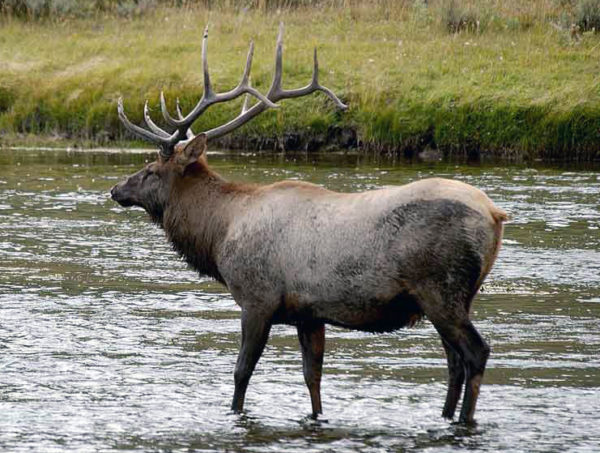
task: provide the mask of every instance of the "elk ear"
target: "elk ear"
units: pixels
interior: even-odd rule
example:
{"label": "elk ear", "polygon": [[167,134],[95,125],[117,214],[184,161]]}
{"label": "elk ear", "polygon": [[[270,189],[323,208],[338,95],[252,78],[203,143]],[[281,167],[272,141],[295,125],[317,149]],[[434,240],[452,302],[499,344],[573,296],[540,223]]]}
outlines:
{"label": "elk ear", "polygon": [[190,141],[180,153],[177,158],[177,162],[184,167],[192,163],[194,163],[203,155],[206,150],[207,146],[207,138],[205,134],[199,134]]}

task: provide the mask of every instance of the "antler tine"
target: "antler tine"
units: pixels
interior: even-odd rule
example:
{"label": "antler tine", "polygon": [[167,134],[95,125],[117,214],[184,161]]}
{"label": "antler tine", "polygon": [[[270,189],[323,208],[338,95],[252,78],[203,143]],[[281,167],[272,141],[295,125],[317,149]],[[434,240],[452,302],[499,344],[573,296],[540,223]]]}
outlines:
{"label": "antler tine", "polygon": [[145,103],[143,112],[144,116],[144,120],[149,129],[153,132],[162,137],[168,138],[170,135],[165,131],[155,124],[152,120],[149,114],[148,100],[146,100]]}
{"label": "antler tine", "polygon": [[[131,132],[139,137],[147,140],[160,147],[160,157],[167,160],[173,152],[175,144],[179,141],[179,131],[175,131],[172,135],[168,136],[159,135],[133,124],[124,113],[123,100],[121,96],[118,100],[118,115],[124,126]],[[152,121],[147,114],[146,108],[144,119],[149,119],[148,125],[153,124],[159,129]]]}
{"label": "antler tine", "polygon": [[203,98],[207,99],[211,98],[213,94],[210,79],[208,67],[207,54],[208,27],[208,23],[204,30],[203,36],[202,47],[202,56],[203,70],[204,90],[204,94]]}
{"label": "antler tine", "polygon": [[[244,100],[242,105],[241,114],[243,114],[248,110],[249,98],[250,97],[248,93],[245,94]],[[252,79],[248,78],[248,85],[251,86],[251,80]]]}
{"label": "antler tine", "polygon": [[180,120],[183,119],[183,115],[181,110],[179,98],[176,98],[176,111],[178,115],[178,119]]}
{"label": "antler tine", "polygon": [[284,27],[283,22],[280,22],[279,30],[276,44],[275,63],[275,69],[273,79],[271,86],[267,95],[268,98],[273,99],[277,98],[281,94],[282,74],[282,70],[283,37]]}
{"label": "antler tine", "polygon": [[252,95],[271,108],[278,108],[279,106],[271,101],[270,99],[251,86],[250,79],[250,75],[254,50],[254,42],[251,40],[247,57],[246,64],[242,78],[238,86],[228,92],[215,95],[215,102],[221,102],[233,99],[244,93]]}
{"label": "antler tine", "polygon": [[313,77],[311,82],[311,86],[316,90],[322,91],[324,93],[336,104],[336,106],[342,110],[346,110],[348,107],[346,104],[342,103],[340,99],[329,89],[321,85],[318,80],[319,70],[318,60],[317,53],[317,49],[315,46],[314,53],[314,58]]}
{"label": "antler tine", "polygon": [[[179,99],[178,97],[176,100],[176,110],[178,115],[178,119],[181,120],[184,118],[181,109]],[[190,126],[190,129],[189,127],[186,132],[186,136],[189,140],[195,137],[195,135]]]}
{"label": "antler tine", "polygon": [[273,96],[268,96],[273,100],[278,101],[282,99],[299,97],[307,95],[317,91],[321,91],[327,95],[336,105],[340,109],[345,110],[348,108],[331,90],[321,85],[318,81],[319,67],[317,53],[317,47],[314,50],[314,62],[312,78],[310,83],[304,87],[296,89],[288,90],[280,89],[276,91]]}
{"label": "antler tine", "polygon": [[250,75],[253,57],[254,51],[254,41],[251,39],[249,49],[247,56],[246,64],[243,75],[241,80],[240,85],[244,85],[249,88],[252,86],[249,82]]}
{"label": "antler tine", "polygon": [[247,93],[246,96],[245,96],[241,111],[241,114],[247,113],[248,109],[249,96]]}
{"label": "antler tine", "polygon": [[124,112],[123,101],[122,96],[118,100],[118,115],[123,124],[128,130],[136,135],[141,138],[143,138],[155,144],[162,146],[168,143],[170,140],[165,137],[160,136],[138,126],[132,123],[127,117]]}
{"label": "antler tine", "polygon": [[208,106],[206,100],[212,96],[212,91],[208,66],[207,55],[208,23],[203,31],[202,50],[203,78],[204,92],[202,97],[196,106],[188,115],[188,117],[182,117],[182,114],[177,121],[169,115],[163,93],[161,91],[161,108],[165,121],[171,125],[180,129],[186,129],[187,132],[186,124],[189,120],[190,126],[197,117],[201,115]]}
{"label": "antler tine", "polygon": [[321,85],[318,81],[319,67],[317,53],[317,48],[314,49],[314,62],[312,79],[310,83],[305,87],[293,90],[284,90],[282,87],[282,74],[283,32],[284,26],[281,22],[277,40],[276,51],[275,72],[272,84],[267,96],[270,99],[276,102],[282,99],[298,97],[306,95],[318,90],[323,92],[332,99],[339,109],[346,110],[347,106],[329,89]]}
{"label": "antler tine", "polygon": [[319,85],[318,80],[319,68],[317,52],[317,47],[315,47],[313,57],[314,61],[313,68],[313,75],[311,84],[315,85]]}
{"label": "antler tine", "polygon": [[174,118],[173,119],[168,111],[168,110],[165,97],[164,95],[164,91],[161,91],[160,95],[160,99],[161,111],[164,119],[169,125],[173,126],[177,126],[177,122]]}

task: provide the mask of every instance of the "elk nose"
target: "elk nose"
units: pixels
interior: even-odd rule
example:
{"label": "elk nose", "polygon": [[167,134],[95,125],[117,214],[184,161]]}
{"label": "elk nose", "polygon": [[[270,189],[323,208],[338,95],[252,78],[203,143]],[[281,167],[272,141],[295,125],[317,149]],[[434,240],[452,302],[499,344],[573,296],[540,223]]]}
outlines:
{"label": "elk nose", "polygon": [[123,182],[116,185],[110,190],[111,198],[122,206],[125,207],[133,206],[134,204],[133,200],[131,199],[131,195],[127,189],[125,183]]}
{"label": "elk nose", "polygon": [[111,190],[110,192],[112,200],[116,200],[117,186],[116,184]]}
{"label": "elk nose", "polygon": [[122,187],[123,185],[124,184],[120,183],[114,186],[110,191],[111,197],[114,201],[121,202],[123,198],[123,191]]}

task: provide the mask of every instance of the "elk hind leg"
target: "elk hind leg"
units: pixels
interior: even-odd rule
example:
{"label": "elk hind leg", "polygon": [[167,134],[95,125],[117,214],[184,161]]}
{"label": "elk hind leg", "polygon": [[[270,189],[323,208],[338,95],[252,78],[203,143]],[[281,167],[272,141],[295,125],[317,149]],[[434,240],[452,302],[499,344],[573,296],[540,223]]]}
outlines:
{"label": "elk hind leg", "polygon": [[[470,320],[459,321],[449,326],[449,320],[434,322],[434,325],[448,346],[458,354],[464,366],[465,376],[465,390],[459,420],[462,423],[474,423],[474,414],[480,387],[490,349],[486,342],[482,339]],[[455,391],[449,388],[449,398],[447,398],[447,405],[449,399],[459,398]],[[446,416],[446,408],[445,406],[443,416]]]}
{"label": "elk hind leg", "polygon": [[455,353],[452,357],[452,366],[449,359],[449,370],[453,367],[455,375],[450,371],[450,384],[445,407],[442,416],[450,418],[456,404],[454,400],[459,400],[461,386],[457,383],[461,375],[458,366],[458,360],[461,359],[464,369],[465,390],[459,419],[460,423],[472,423],[481,382],[490,350],[489,346],[481,337],[467,316],[458,317],[454,316],[442,317],[437,314],[428,315],[434,325],[440,334],[446,346]]}
{"label": "elk hind leg", "polygon": [[316,419],[318,415],[322,413],[320,389],[324,351],[325,331],[325,327],[323,323],[304,323],[298,325],[297,330],[302,353],[304,378],[310,394],[312,409],[312,417]]}
{"label": "elk hind leg", "polygon": [[445,404],[442,414],[443,418],[452,419],[455,413],[456,407],[461,395],[463,385],[465,381],[465,367],[463,361],[458,352],[456,352],[442,337],[442,343],[446,352],[448,367],[448,389]]}
{"label": "elk hind leg", "polygon": [[473,423],[475,409],[486,364],[491,349],[481,337],[470,321],[464,327],[463,331],[464,335],[460,342],[463,360],[465,364],[466,374],[466,378],[465,393],[459,419],[460,423]]}
{"label": "elk hind leg", "polygon": [[235,389],[231,408],[234,412],[239,413],[243,410],[245,395],[251,376],[267,342],[271,326],[271,319],[266,319],[262,313],[255,313],[244,310],[242,313],[242,340],[234,374]]}

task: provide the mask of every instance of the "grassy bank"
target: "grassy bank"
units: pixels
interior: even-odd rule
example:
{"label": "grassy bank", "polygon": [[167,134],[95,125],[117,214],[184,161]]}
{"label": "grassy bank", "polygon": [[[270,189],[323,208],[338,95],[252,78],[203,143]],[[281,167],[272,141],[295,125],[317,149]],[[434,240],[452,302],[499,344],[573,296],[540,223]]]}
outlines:
{"label": "grassy bank", "polygon": [[[138,15],[101,14],[27,20],[5,14],[0,25],[0,141],[19,140],[18,134],[42,134],[103,144],[127,138],[116,116],[116,99],[123,95],[128,115],[139,124],[144,100],[149,98],[154,117],[159,120],[158,94],[164,89],[173,111],[177,96],[187,112],[201,96],[200,46],[203,24],[210,22],[209,57],[212,79],[217,89],[227,90],[236,84],[241,74],[249,39],[254,38],[256,46],[252,83],[264,92],[270,86],[274,45],[279,21],[285,21],[284,87],[302,86],[310,79],[312,46],[319,46],[323,82],[350,104],[350,111],[339,115],[321,95],[282,102],[282,109],[262,114],[225,144],[230,146],[312,148],[338,141],[353,145],[355,131],[362,147],[411,155],[425,148],[436,148],[448,155],[488,153],[518,158],[553,158],[588,160],[600,157],[600,34],[570,27],[578,12],[550,1],[528,2],[527,8],[506,2],[479,2],[471,4],[375,1],[338,1],[311,7],[274,9],[266,7],[240,8],[232,2],[221,8],[156,6]],[[242,101],[213,107],[195,124],[198,131],[235,117]]]}

